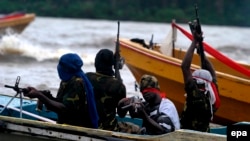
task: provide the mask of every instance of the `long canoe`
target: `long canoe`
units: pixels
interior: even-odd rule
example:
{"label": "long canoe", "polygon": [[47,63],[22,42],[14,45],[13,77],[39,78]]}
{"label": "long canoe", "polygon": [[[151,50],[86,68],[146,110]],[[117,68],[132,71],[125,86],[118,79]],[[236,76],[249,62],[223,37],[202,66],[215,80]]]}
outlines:
{"label": "long canoe", "polygon": [[[185,93],[184,89],[183,78],[182,74],[181,67],[182,60],[181,59],[166,55],[157,51],[143,47],[141,44],[133,42],[128,39],[120,39],[120,46],[121,56],[125,58],[125,63],[132,73],[136,80],[138,82],[143,74],[149,74],[153,75],[157,77],[162,91],[166,92],[167,97],[173,101],[176,106],[179,113],[180,114],[183,109],[185,99],[184,94]],[[249,78],[241,77],[229,74],[225,71],[223,72],[216,70],[216,72],[218,79],[219,90],[221,99],[221,106],[214,116],[213,122],[223,125],[227,125],[241,121],[250,121],[250,109],[249,111],[250,103],[250,97],[249,93],[250,89],[250,82]],[[191,64],[192,70],[200,68],[197,64]]]}
{"label": "long canoe", "polygon": [[[16,97],[14,98],[10,96],[4,95],[0,95],[0,100],[1,104],[0,109],[0,133],[1,141],[12,141],[14,140],[31,141],[29,140],[36,141],[59,140],[64,141],[64,140],[81,141],[79,140],[86,141],[131,141],[129,140],[138,141],[172,141],[176,140],[181,141],[195,141],[201,140],[208,141],[212,140],[217,141],[226,141],[226,135],[211,133],[207,133],[189,130],[178,130],[167,134],[159,135],[139,135],[108,131],[97,129],[93,129],[62,124],[57,124],[53,121],[57,118],[55,113],[48,111],[43,110],[41,111],[36,111],[36,101],[22,98],[22,104],[20,104],[20,98]],[[7,105],[6,109],[3,112],[3,108]],[[223,129],[223,130],[225,134],[225,129]]]}
{"label": "long canoe", "polygon": [[36,15],[33,13],[21,13],[15,12],[17,13],[7,14],[9,15],[4,15],[0,17],[0,34],[1,36],[7,34],[9,28],[11,31],[9,32],[16,33],[20,33],[33,21],[34,21]]}

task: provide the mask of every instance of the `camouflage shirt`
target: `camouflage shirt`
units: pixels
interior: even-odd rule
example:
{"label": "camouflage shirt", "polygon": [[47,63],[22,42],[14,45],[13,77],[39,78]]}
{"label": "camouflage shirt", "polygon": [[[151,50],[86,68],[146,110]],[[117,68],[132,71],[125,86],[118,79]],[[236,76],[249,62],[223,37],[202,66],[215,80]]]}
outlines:
{"label": "camouflage shirt", "polygon": [[90,73],[85,73],[88,77],[94,88],[95,97],[96,101],[96,105],[99,117],[99,129],[109,130],[113,131],[117,131],[118,130],[117,126],[116,114],[116,110],[118,103],[121,99],[126,97],[126,89],[123,83],[118,80],[112,76],[103,75],[103,74],[88,72]]}
{"label": "camouflage shirt", "polygon": [[186,101],[185,104],[184,109],[181,115],[181,121],[180,119],[181,124],[181,128],[186,129],[196,130],[198,131],[209,132],[209,124],[211,120],[212,115],[211,111],[211,107],[209,99],[209,94],[206,94],[198,89],[194,80],[192,83],[186,84],[185,89],[185,90],[187,93]]}
{"label": "camouflage shirt", "polygon": [[61,111],[60,113],[56,113],[58,114],[58,123],[68,124],[73,125],[87,127],[92,127],[91,121],[89,115],[86,98],[86,94],[82,78],[79,78],[73,77],[70,81],[66,82],[61,81],[60,86],[56,99],[57,97],[57,100],[65,105],[66,109],[67,110]]}

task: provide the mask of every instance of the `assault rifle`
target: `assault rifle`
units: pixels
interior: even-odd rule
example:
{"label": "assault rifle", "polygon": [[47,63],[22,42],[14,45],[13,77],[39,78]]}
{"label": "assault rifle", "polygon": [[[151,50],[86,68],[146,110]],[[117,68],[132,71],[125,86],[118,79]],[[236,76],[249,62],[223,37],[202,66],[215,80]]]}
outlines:
{"label": "assault rifle", "polygon": [[19,77],[21,76],[18,76],[15,83],[15,86],[3,85],[7,88],[10,88],[16,91],[18,94],[24,92],[24,93],[28,91],[27,89],[23,88],[19,88],[19,86],[18,86],[21,78]]}
{"label": "assault rifle", "polygon": [[[24,88],[21,88],[14,86],[5,85],[6,88],[11,88],[17,92],[19,95],[20,93],[20,97],[21,97],[21,93],[28,93],[28,89]],[[50,98],[52,98],[52,95],[49,90],[39,90],[41,93]],[[43,103],[39,100],[37,100],[37,105],[36,110],[38,111],[42,111],[43,107]]]}
{"label": "assault rifle", "polygon": [[[202,32],[200,22],[198,12],[198,8],[196,4],[195,7],[196,18],[193,23],[191,22],[189,22],[189,26],[192,33],[193,33],[194,29],[198,34],[201,34]],[[199,42],[199,48],[197,48],[197,52],[200,56],[201,62],[201,68],[205,68],[205,57],[203,44],[202,41],[203,43],[203,38],[201,38],[201,40]]]}
{"label": "assault rifle", "polygon": [[[3,85],[7,88],[10,88],[16,91],[18,95],[19,93],[21,98],[22,96],[21,92],[22,93],[28,93],[28,89],[24,88],[19,88],[19,87],[15,85],[16,86]],[[49,90],[39,90],[39,92],[40,92],[49,98],[52,99],[53,97]],[[43,107],[43,103],[38,99],[37,101],[37,105],[36,110],[38,111],[42,111]],[[15,98],[17,96],[16,94]],[[9,105],[8,103],[7,107]]]}
{"label": "assault rifle", "polygon": [[0,113],[2,113],[8,106],[13,100],[13,99],[19,95],[20,97],[20,118],[22,118],[22,100],[23,102],[22,94],[20,94],[26,90],[18,87],[20,86],[18,86],[21,78],[19,77],[21,76],[18,76],[15,83],[15,86],[4,85],[6,86],[4,87],[11,88],[12,88],[17,92],[15,96],[10,99],[10,100],[4,107]]}
{"label": "assault rifle", "polygon": [[[16,82],[14,86],[4,85],[6,88],[10,88],[16,91],[17,92],[15,96],[10,99],[10,100],[3,108],[0,112],[1,113],[7,108],[11,109],[12,110],[16,111],[20,113],[20,118],[22,118],[22,115],[23,113],[34,118],[48,122],[54,123],[55,124],[56,122],[52,120],[45,118],[35,114],[29,113],[31,112],[23,111],[22,107],[23,102],[23,98],[22,93],[28,93],[28,89],[24,88],[19,88],[20,76],[18,76],[16,80]],[[18,108],[12,107],[8,107],[8,106],[13,100],[13,99],[17,97],[17,95],[20,95],[20,109]],[[45,91],[39,91],[42,92],[43,94],[50,95],[52,96],[48,90],[43,90]],[[39,102],[39,99],[38,102],[37,108],[42,108],[43,104],[44,103]]]}
{"label": "assault rifle", "polygon": [[120,81],[122,81],[120,74],[120,71],[118,70],[122,69],[124,63],[124,59],[122,58],[121,58],[120,54],[120,50],[119,37],[120,23],[118,20],[118,27],[117,38],[116,42],[115,55],[115,62],[114,66],[115,70],[115,78],[116,78]]}
{"label": "assault rifle", "polygon": [[142,103],[142,99],[138,97],[135,96],[131,97],[131,99],[130,104],[126,105],[120,108],[124,110],[126,110],[124,109],[128,110],[132,107],[134,107],[135,111],[133,112],[137,112],[140,107],[141,109],[141,105],[138,103]]}
{"label": "assault rifle", "polygon": [[[18,86],[20,81],[20,76],[18,76],[16,80],[15,86],[5,85],[3,85],[7,88],[10,88],[17,92],[17,94],[13,97],[12,98],[7,104],[4,108],[5,109],[10,104],[13,99],[19,95],[20,95],[20,101],[22,101],[22,93],[24,93],[24,94],[29,92],[30,91],[26,88],[21,88]],[[53,97],[49,90],[39,90],[40,92],[49,98],[52,99]],[[39,99],[37,102],[37,110],[42,110],[43,104]],[[22,102],[19,103],[22,104]],[[21,106],[20,106],[21,108],[23,107]]]}

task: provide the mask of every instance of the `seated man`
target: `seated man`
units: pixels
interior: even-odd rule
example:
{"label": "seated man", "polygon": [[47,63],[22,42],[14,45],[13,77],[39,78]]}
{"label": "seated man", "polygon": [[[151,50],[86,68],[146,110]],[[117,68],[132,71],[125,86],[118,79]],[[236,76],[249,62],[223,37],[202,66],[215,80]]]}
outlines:
{"label": "seated man", "polygon": [[83,62],[80,57],[76,54],[72,53],[67,53],[60,57],[57,69],[59,77],[61,80],[59,89],[56,97],[53,97],[52,94],[39,91],[33,87],[28,87],[24,95],[30,98],[37,98],[39,102],[44,104],[50,110],[58,114],[58,118],[57,123],[62,124],[66,124],[84,127],[93,128],[98,128],[98,116],[92,86],[87,77],[81,68],[83,66]]}
{"label": "seated man", "polygon": [[101,49],[96,55],[95,60],[95,64],[96,72],[91,72],[85,73],[92,84],[94,89],[96,105],[99,117],[99,129],[114,131],[118,131],[119,129],[117,124],[116,113],[116,108],[118,104],[118,103],[121,99],[126,97],[126,88],[124,84],[120,81],[114,77],[114,72],[113,68],[114,62],[114,55],[112,51],[108,49]]}
{"label": "seated man", "polygon": [[180,129],[179,117],[175,106],[170,100],[166,98],[164,93],[160,92],[160,87],[158,84],[158,80],[153,76],[147,75],[143,75],[140,81],[140,90],[144,99],[145,99],[145,102],[141,102],[132,98],[125,98],[120,101],[117,109],[123,111],[123,114],[121,111],[119,117],[125,116],[127,111],[129,111],[131,117],[134,118],[139,118],[143,119],[143,124],[142,126],[146,128],[146,134],[152,135],[156,135],[168,133]]}

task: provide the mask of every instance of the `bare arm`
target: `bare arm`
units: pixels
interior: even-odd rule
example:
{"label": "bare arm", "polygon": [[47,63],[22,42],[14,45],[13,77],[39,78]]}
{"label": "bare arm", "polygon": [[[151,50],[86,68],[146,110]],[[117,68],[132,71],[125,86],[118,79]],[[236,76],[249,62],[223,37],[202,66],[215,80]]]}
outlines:
{"label": "bare arm", "polygon": [[32,87],[28,87],[28,91],[29,89],[28,93],[25,93],[24,96],[26,96],[30,98],[37,98],[51,110],[57,113],[60,112],[64,111],[66,109],[65,105],[61,103],[51,99],[46,96],[41,92]]}
{"label": "bare arm", "polygon": [[[199,34],[195,31],[195,28],[192,33],[193,35],[193,40],[189,48],[186,53],[181,66],[183,74],[185,84],[187,84],[187,83],[192,81],[192,73],[190,69],[191,65],[194,52],[195,48],[199,47],[199,44],[202,39],[202,34],[203,33]],[[208,61],[206,57],[205,56],[205,60],[206,68],[203,69],[206,69],[207,68],[210,72],[210,68],[212,71],[212,66],[209,61]]]}
{"label": "bare arm", "polygon": [[181,68],[183,73],[184,83],[186,84],[191,81],[192,81],[192,73],[190,69],[193,56],[194,51],[196,47],[197,41],[195,40],[193,40],[189,48],[186,53],[181,65]]}
{"label": "bare arm", "polygon": [[205,68],[204,69],[208,70],[211,74],[213,78],[213,80],[216,80],[216,74],[212,64],[211,63],[207,58],[205,55]]}

